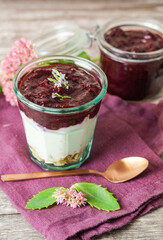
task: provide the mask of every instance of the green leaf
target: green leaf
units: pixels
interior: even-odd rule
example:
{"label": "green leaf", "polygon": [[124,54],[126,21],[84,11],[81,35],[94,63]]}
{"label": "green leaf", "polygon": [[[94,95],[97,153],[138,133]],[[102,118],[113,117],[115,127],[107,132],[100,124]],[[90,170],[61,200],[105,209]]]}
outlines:
{"label": "green leaf", "polygon": [[85,51],[82,51],[81,53],[76,56],[83,58],[84,58],[88,60],[92,60],[91,59]]}
{"label": "green leaf", "polygon": [[90,58],[88,54],[84,51],[81,52],[81,53],[77,55],[77,57],[81,57],[96,63],[97,62],[99,62],[100,58],[101,57],[96,58],[92,59],[94,58]]}
{"label": "green leaf", "polygon": [[58,82],[59,81],[59,77],[53,72],[52,73],[53,75],[57,81]]}
{"label": "green leaf", "polygon": [[46,208],[55,203],[56,199],[52,196],[53,194],[56,190],[57,189],[61,187],[55,187],[53,188],[47,189],[43,191],[42,191],[36,195],[34,195],[34,197],[28,201],[28,202],[25,208],[28,209],[33,209],[31,210]]}
{"label": "green leaf", "polygon": [[92,59],[91,60],[91,61],[96,63],[100,61],[100,57]]}
{"label": "green leaf", "polygon": [[100,210],[110,211],[114,211],[120,209],[120,207],[117,200],[113,195],[112,193],[108,192],[106,188],[102,188],[101,185],[97,185],[92,183],[77,183],[73,185],[72,188],[75,188],[78,192],[82,192],[87,200],[88,203],[93,207],[95,207]]}
{"label": "green leaf", "polygon": [[2,86],[0,86],[0,95],[2,92]]}
{"label": "green leaf", "polygon": [[57,74],[59,73],[57,70],[53,68],[52,71],[53,72]]}
{"label": "green leaf", "polygon": [[61,98],[61,100],[66,99],[71,99],[73,97],[67,96],[63,96],[57,93],[54,93],[52,94],[53,98]]}
{"label": "green leaf", "polygon": [[57,80],[56,79],[48,78],[48,80],[53,82],[57,83]]}

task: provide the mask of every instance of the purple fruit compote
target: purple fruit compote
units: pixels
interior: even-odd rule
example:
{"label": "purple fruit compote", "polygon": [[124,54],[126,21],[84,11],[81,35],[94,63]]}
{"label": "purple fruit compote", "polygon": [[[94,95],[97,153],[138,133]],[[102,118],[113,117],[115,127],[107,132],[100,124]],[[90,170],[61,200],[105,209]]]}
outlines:
{"label": "purple fruit compote", "polygon": [[134,29],[127,29],[124,27],[117,26],[110,29],[105,32],[103,36],[105,43],[100,49],[101,51],[101,67],[106,74],[108,79],[108,92],[114,95],[117,95],[127,100],[140,100],[144,98],[152,96],[160,90],[163,84],[163,35],[156,31],[149,29],[142,29],[138,27]]}
{"label": "purple fruit compote", "polygon": [[[92,63],[89,63],[100,72],[105,79],[101,79],[95,71],[88,71],[82,67],[67,63],[60,63],[56,62],[46,66],[38,66],[31,69],[21,76],[17,82],[18,91],[23,96],[22,100],[17,93],[20,112],[22,117],[28,144],[32,160],[45,169],[61,169],[61,170],[79,167],[89,156],[93,139],[93,136],[101,100],[106,91],[107,83],[104,73]],[[77,60],[81,62],[85,60]]]}

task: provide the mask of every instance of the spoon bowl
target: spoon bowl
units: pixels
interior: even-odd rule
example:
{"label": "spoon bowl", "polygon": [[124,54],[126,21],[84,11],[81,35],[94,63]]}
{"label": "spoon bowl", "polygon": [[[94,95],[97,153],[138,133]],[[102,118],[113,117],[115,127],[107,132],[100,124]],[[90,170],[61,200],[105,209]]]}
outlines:
{"label": "spoon bowl", "polygon": [[140,157],[128,157],[117,161],[113,163],[109,166],[105,172],[101,172],[96,170],[74,170],[66,171],[46,172],[34,173],[16,174],[12,174],[2,175],[1,178],[2,182],[15,181],[27,180],[44,178],[53,177],[67,176],[82,175],[87,175],[91,174],[95,175],[99,175],[103,177],[109,181],[113,183],[119,183],[127,181],[137,176],[145,170],[148,166],[148,160],[144,158]]}
{"label": "spoon bowl", "polygon": [[137,176],[145,170],[148,166],[148,164],[149,164],[147,159],[140,157],[126,157],[128,158],[124,158],[111,164],[104,173],[104,177],[111,182],[116,183],[124,182],[129,180]]}

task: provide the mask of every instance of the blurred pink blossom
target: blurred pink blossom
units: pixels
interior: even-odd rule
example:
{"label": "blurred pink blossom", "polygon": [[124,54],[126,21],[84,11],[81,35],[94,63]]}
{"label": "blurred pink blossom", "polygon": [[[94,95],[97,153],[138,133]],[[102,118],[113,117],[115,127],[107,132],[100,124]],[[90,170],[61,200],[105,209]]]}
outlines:
{"label": "blurred pink blossom", "polygon": [[12,81],[8,81],[4,84],[3,88],[3,92],[5,96],[6,100],[6,101],[11,102],[9,103],[13,106],[17,105],[17,99],[12,86]]}
{"label": "blurred pink blossom", "polygon": [[14,43],[10,52],[9,53],[0,64],[0,84],[2,87],[2,89],[7,101],[13,106],[17,103],[15,94],[12,88],[12,81],[14,76],[16,72],[21,66],[30,61],[36,58],[38,58],[38,55],[36,51],[36,46],[30,41],[23,38]]}

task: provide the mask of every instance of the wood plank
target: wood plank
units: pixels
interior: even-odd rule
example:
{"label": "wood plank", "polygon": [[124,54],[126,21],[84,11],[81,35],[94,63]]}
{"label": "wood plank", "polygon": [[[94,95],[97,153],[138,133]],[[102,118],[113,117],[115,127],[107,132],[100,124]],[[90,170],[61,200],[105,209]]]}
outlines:
{"label": "wood plank", "polygon": [[39,240],[43,240],[44,238],[34,229],[29,225],[22,215],[18,214],[15,214],[11,215],[0,215],[0,240]]}
{"label": "wood plank", "polygon": [[[92,26],[97,24],[102,25],[107,21],[117,17],[141,17],[156,18],[163,22],[163,0],[138,0],[134,1],[130,0],[68,0],[27,0],[0,0],[0,58],[4,57],[11,48],[13,42],[22,37],[33,40],[42,32],[44,32],[61,22],[73,22],[92,31]],[[157,209],[144,216],[133,221],[123,228],[97,238],[99,240],[112,240],[116,239],[121,240],[135,240],[139,239],[146,240],[163,240],[163,229],[162,225],[163,221],[163,209]],[[22,215],[20,215],[7,198],[0,190],[0,240],[16,240],[20,239],[29,240],[43,240],[44,238],[34,229],[29,225]],[[95,44],[91,51],[94,55],[98,54],[97,45]],[[159,95],[160,100],[162,97],[162,91]],[[154,97],[153,101],[157,102],[157,98]]]}
{"label": "wood plank", "polygon": [[0,215],[8,214],[9,215],[16,213],[18,213],[16,209],[12,206],[11,202],[10,202],[5,194],[0,190]]}

